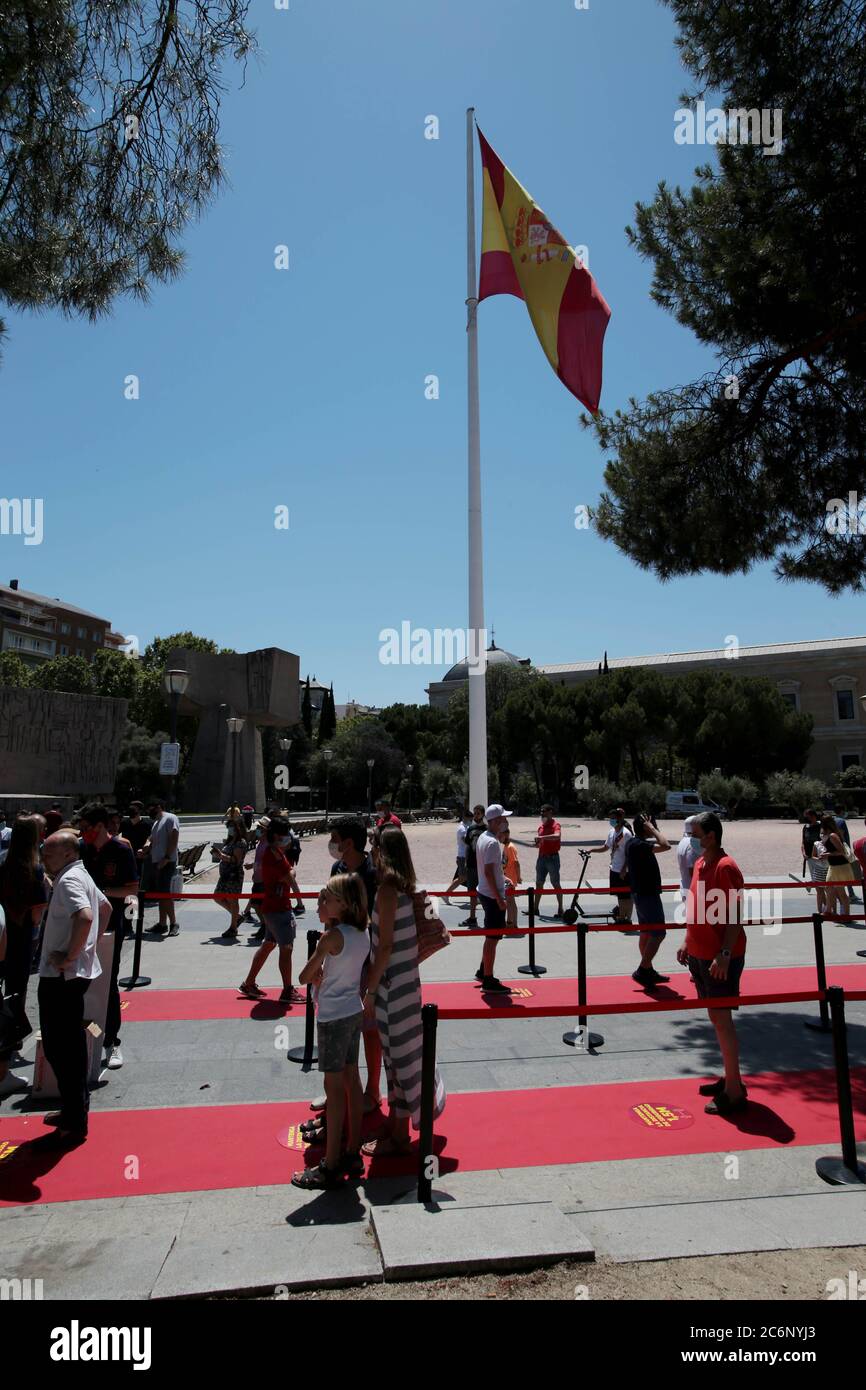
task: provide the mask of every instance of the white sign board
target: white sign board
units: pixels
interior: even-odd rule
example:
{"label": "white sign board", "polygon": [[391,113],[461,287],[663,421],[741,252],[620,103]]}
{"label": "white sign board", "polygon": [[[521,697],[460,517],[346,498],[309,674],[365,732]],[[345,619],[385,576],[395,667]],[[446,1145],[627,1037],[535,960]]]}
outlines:
{"label": "white sign board", "polygon": [[180,747],[178,743],[162,743],[160,753],[160,775],[169,776],[177,775],[179,768],[179,759]]}

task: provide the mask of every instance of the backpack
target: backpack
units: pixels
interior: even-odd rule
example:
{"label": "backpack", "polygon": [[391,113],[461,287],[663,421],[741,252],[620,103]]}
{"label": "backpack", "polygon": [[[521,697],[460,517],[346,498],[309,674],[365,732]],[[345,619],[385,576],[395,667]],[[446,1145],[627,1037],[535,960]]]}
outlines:
{"label": "backpack", "polygon": [[291,828],[289,831],[290,843],[287,847],[287,856],[292,864],[297,864],[302,851],[302,847],[300,838]]}

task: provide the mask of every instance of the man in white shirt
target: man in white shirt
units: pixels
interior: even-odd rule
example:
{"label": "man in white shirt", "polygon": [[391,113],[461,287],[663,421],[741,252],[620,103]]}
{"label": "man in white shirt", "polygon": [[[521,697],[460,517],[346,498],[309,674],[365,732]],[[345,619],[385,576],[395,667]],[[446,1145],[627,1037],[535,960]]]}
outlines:
{"label": "man in white shirt", "polygon": [[56,1077],[60,1099],[60,1111],[45,1120],[55,1125],[55,1135],[39,1143],[44,1147],[68,1147],[82,1142],[87,1137],[89,1102],[87,1079],[87,1049],[84,1025],[84,1000],[90,981],[101,974],[96,944],[108,925],[113,909],[80,862],[78,837],[70,830],[60,830],[43,841],[41,858],[54,883],[46,915],[39,971],[38,999],[43,1049]]}
{"label": "man in white shirt", "polygon": [[[164,801],[156,799],[151,808],[152,823],[150,836],[144,847],[144,854],[148,857],[153,870],[148,879],[148,888],[151,892],[167,894],[171,892],[171,882],[177,867],[179,835],[179,821],[176,815],[167,810]],[[180,933],[176,920],[174,899],[161,897],[158,901],[159,922],[154,931],[164,933],[168,929],[169,936],[175,937]]]}
{"label": "man in white shirt", "polygon": [[466,808],[462,807],[458,811],[458,819],[456,833],[456,870],[453,878],[447,889],[443,899],[444,903],[449,903],[449,896],[457,886],[465,885],[466,879],[466,830],[471,821],[471,816]]}
{"label": "man in white shirt", "polygon": [[603,844],[586,852],[590,854],[607,851],[610,855],[609,886],[615,893],[617,904],[617,911],[613,915],[613,922],[631,925],[633,906],[630,894],[626,891],[629,886],[626,870],[626,845],[633,833],[626,820],[625,812],[622,807],[617,807],[609,813],[609,832]]}
{"label": "man in white shirt", "polygon": [[687,900],[691,884],[694,865],[702,852],[697,847],[698,841],[696,835],[694,845],[691,838],[695,835],[694,820],[691,816],[684,821],[683,835],[677,846],[677,859],[681,883],[680,897],[683,902]]}
{"label": "man in white shirt", "polygon": [[[504,933],[506,926],[506,884],[503,871],[501,843],[497,835],[513,812],[505,810],[497,803],[486,808],[485,817],[487,828],[477,839],[476,856],[478,879],[478,898],[483,908],[485,930]],[[481,984],[483,992],[510,994],[509,987],[497,979],[493,973],[497,948],[501,935],[485,936],[481,965],[475,977]]]}

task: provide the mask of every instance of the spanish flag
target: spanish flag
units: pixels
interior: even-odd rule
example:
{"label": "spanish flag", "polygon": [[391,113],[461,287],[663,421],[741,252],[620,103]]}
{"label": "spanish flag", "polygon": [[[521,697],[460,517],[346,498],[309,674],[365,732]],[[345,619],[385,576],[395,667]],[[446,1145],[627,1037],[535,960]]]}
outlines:
{"label": "spanish flag", "polygon": [[483,213],[479,300],[506,292],[523,299],[547,359],[563,383],[593,415],[598,411],[602,377],[602,344],[611,312],[593,278],[562,237],[492,149],[479,129],[483,174]]}

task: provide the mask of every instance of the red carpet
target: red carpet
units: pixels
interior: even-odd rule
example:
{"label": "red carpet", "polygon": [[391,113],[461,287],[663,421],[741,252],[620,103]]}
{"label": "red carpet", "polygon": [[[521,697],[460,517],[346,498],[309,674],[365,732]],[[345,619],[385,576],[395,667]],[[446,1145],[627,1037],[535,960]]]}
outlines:
{"label": "red carpet", "polygon": [[[819,1144],[834,1154],[839,1148],[834,1072],[828,1069],[805,1072],[767,1073],[747,1078],[751,1105],[731,1121],[705,1115],[696,1080],[671,1080],[452,1095],[436,1129],[441,1172],[574,1164],[595,1161]],[[40,1153],[31,1141],[48,1132],[39,1115],[0,1120],[0,1204],[9,1205],[282,1184],[304,1163],[302,1147],[285,1148],[285,1129],[311,1116],[306,1102],[93,1113],[88,1143],[72,1151]],[[866,1139],[866,1068],[851,1072],[858,1139]],[[372,1160],[369,1177],[415,1172],[417,1159]]]}
{"label": "red carpet", "polygon": [[[271,991],[267,999],[254,1002],[244,998],[233,988],[209,989],[157,990],[149,988],[121,993],[124,1023],[181,1020],[227,1019],[250,1019],[268,1021],[288,1016],[298,1018],[304,1015],[304,1005],[287,1006],[278,1003],[278,989]],[[491,1016],[519,1016],[534,1006],[562,1009],[566,1015],[577,999],[577,979],[525,977],[508,982],[513,992],[511,997],[484,995],[473,982],[427,983],[423,989],[424,1002],[437,1002],[443,1020],[478,1016],[479,1009]],[[670,983],[649,995],[628,976],[591,976],[587,983],[589,1004],[695,998],[695,993],[687,972],[672,973]],[[815,989],[816,979],[814,967],[784,967],[751,971],[747,968],[743,977],[742,996]],[[840,985],[847,989],[866,989],[866,965],[827,965],[828,983]],[[799,1007],[817,1011],[817,1005],[806,1004]]]}

